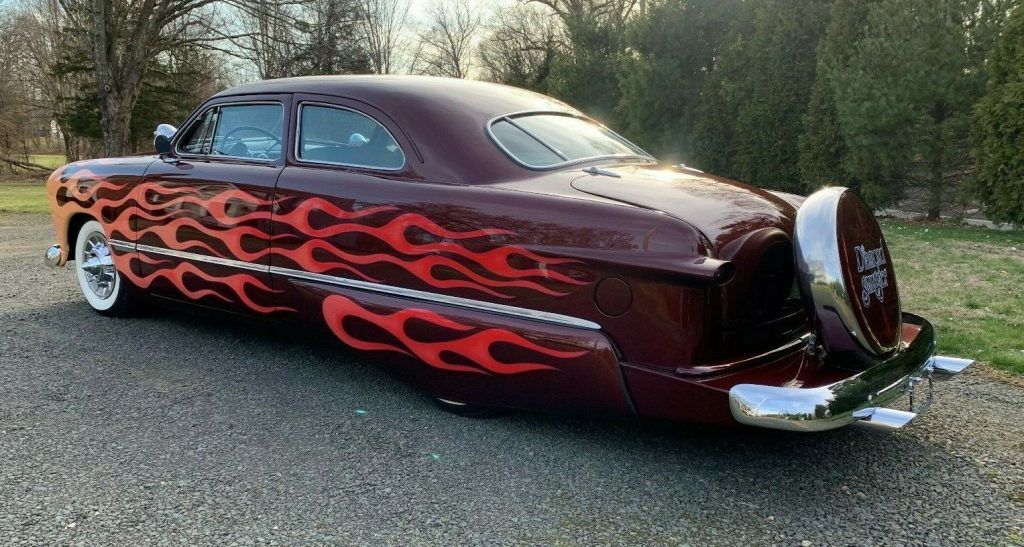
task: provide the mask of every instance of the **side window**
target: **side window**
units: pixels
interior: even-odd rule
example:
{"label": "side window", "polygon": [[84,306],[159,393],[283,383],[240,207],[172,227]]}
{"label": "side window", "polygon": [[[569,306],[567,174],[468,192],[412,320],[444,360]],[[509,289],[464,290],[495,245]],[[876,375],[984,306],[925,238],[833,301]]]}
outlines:
{"label": "side window", "polygon": [[218,108],[210,108],[199,121],[194,124],[190,134],[182,141],[184,143],[180,147],[180,151],[191,154],[205,154],[209,153],[209,146],[212,141],[213,130],[216,124]]}
{"label": "side window", "polygon": [[280,158],[283,146],[283,107],[279,104],[256,104],[252,105],[224,106],[219,108],[219,114],[214,132],[211,154],[242,158],[272,160]]}
{"label": "side window", "polygon": [[191,126],[190,132],[181,142],[179,149],[182,153],[268,160],[276,160],[281,157],[283,146],[283,107],[279,104],[248,104],[246,105],[224,105],[211,108],[195,123]]}
{"label": "side window", "polygon": [[400,170],[405,162],[404,153],[391,134],[385,127],[366,115],[345,108],[306,104],[300,107],[298,137],[296,149],[297,158],[302,161],[335,164],[384,170]]}

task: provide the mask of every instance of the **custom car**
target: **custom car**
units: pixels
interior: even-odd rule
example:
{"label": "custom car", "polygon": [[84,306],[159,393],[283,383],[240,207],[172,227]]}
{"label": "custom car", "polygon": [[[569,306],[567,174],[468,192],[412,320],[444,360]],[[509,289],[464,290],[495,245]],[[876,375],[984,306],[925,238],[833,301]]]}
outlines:
{"label": "custom car", "polygon": [[178,128],[162,124],[155,133],[155,155],[77,161],[55,171],[47,183],[57,242],[44,255],[51,267],[72,262],[87,305],[104,316],[121,316],[156,302],[175,302],[314,330],[381,357],[381,363],[455,413],[478,416],[509,408],[812,431],[863,423],[890,428],[902,426],[932,402],[933,379],[959,373],[972,361],[934,355],[934,329],[925,319],[902,310],[890,252],[870,209],[849,189],[825,187],[806,198],[752,187],[679,165],[664,165],[634,144],[564,103],[532,92],[488,83],[421,77],[349,76],[270,80],[234,87],[209,98]]}

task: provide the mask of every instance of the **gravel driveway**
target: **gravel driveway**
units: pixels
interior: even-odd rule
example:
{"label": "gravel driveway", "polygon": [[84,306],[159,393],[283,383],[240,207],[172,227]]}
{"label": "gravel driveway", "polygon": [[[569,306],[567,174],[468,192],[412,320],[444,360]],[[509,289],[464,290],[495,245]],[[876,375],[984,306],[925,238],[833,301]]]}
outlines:
{"label": "gravel driveway", "polygon": [[761,431],[717,432],[664,424],[600,421],[520,412],[486,420],[461,419],[436,409],[427,398],[378,370],[372,361],[333,342],[271,328],[168,312],[127,320],[105,319],[90,311],[79,294],[72,270],[45,270],[40,255],[53,238],[48,219],[40,215],[0,215],[0,470],[0,544],[431,544],[768,544],[797,545],[908,544],[1012,544],[1024,542],[1024,391],[980,367],[937,388],[937,405],[906,429],[891,434],[853,428],[811,436]]}

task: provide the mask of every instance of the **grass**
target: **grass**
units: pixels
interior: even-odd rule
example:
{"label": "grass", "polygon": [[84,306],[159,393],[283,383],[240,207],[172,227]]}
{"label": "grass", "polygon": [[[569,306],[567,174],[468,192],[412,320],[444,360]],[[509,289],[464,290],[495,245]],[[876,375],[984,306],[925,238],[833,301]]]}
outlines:
{"label": "grass", "polygon": [[28,155],[28,161],[34,163],[48,167],[52,169],[55,169],[67,163],[65,156],[62,154],[37,154],[37,155]]}
{"label": "grass", "polygon": [[[894,260],[903,309],[926,317],[936,328],[938,350],[943,354],[977,359],[1003,370],[1024,375],[1024,231],[1008,232],[943,224],[931,224],[884,220],[882,224]],[[0,213],[43,213],[49,210],[42,180],[22,177],[13,179],[0,179]]]}
{"label": "grass", "polygon": [[938,350],[943,354],[977,359],[1000,369],[1024,375],[1024,231],[1008,232],[939,224],[908,223],[885,220],[882,224],[894,263],[903,309],[926,317],[935,326]]}
{"label": "grass", "polygon": [[0,213],[43,213],[48,212],[48,203],[44,184],[45,178],[36,178],[24,176],[12,177],[0,177]]}

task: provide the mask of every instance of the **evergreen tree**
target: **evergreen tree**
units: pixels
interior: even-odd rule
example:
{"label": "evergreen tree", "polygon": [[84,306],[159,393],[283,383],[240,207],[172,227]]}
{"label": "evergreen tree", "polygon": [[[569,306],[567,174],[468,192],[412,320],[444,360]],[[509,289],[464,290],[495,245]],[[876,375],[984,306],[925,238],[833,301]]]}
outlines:
{"label": "evergreen tree", "polygon": [[725,32],[725,40],[706,78],[706,82],[701,91],[697,118],[692,139],[695,166],[718,175],[735,178],[739,176],[733,159],[737,156],[735,135],[737,114],[742,97],[742,86],[749,54],[748,38],[752,31],[756,2],[743,2],[733,16],[731,27]]}
{"label": "evergreen tree", "polygon": [[610,121],[619,99],[618,86],[618,73],[624,53],[626,23],[637,6],[636,0],[527,0],[548,7],[559,18],[567,43],[557,51],[545,84],[549,93],[604,121]]}
{"label": "evergreen tree", "polygon": [[862,0],[836,0],[830,9],[828,25],[824,37],[818,47],[816,74],[806,114],[803,119],[803,133],[799,140],[799,166],[804,190],[809,192],[826,185],[837,185],[858,189],[861,184],[862,173],[849,171],[846,164],[847,148],[837,114],[835,99],[835,74],[845,70],[849,63],[850,44],[856,43],[861,38],[870,3]]}
{"label": "evergreen tree", "polygon": [[759,186],[794,191],[803,190],[800,176],[798,145],[815,75],[816,59],[815,52],[826,22],[829,3],[825,0],[764,0],[743,4],[754,11],[749,34],[741,27],[732,46],[723,53],[718,72],[707,92],[709,100],[704,113],[710,117],[704,120],[698,135],[704,140],[701,165],[714,166],[722,162],[721,155],[727,154],[725,174]]}
{"label": "evergreen tree", "polygon": [[628,33],[629,54],[625,58],[619,73],[620,100],[617,109],[618,126],[626,135],[661,159],[674,162],[694,160],[691,138],[698,115],[698,105],[708,72],[728,35],[729,17],[739,9],[739,0],[666,0],[650,5],[645,14],[634,21]]}
{"label": "evergreen tree", "polygon": [[987,93],[974,108],[974,137],[978,166],[970,186],[986,206],[986,214],[993,220],[1024,224],[1024,7],[1018,7],[1009,18],[989,60]]}
{"label": "evergreen tree", "polygon": [[582,23],[575,23],[576,28],[570,31],[572,41],[568,50],[556,54],[549,76],[548,89],[554,96],[576,106],[588,114],[606,122],[610,121],[618,101],[617,73],[619,68],[622,51],[623,35],[621,29],[606,21],[596,19]]}
{"label": "evergreen tree", "polygon": [[861,186],[862,194],[871,202],[880,203],[899,198],[908,182],[928,188],[928,218],[938,218],[947,195],[948,182],[967,161],[965,140],[970,108],[979,92],[977,71],[970,61],[965,20],[977,11],[977,0],[884,0],[870,7],[863,36],[852,45],[848,65],[832,71],[837,115],[847,145],[846,167],[851,173],[870,174]]}
{"label": "evergreen tree", "polygon": [[760,185],[793,191],[803,190],[798,165],[798,149],[799,137],[803,131],[803,121],[815,76],[816,50],[827,16],[827,1],[777,0],[765,4],[757,13],[750,45],[750,63],[743,91],[744,97],[738,112],[736,133],[737,145],[736,168],[741,179]]}

